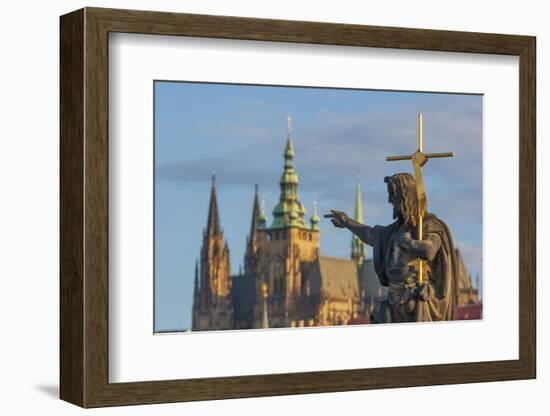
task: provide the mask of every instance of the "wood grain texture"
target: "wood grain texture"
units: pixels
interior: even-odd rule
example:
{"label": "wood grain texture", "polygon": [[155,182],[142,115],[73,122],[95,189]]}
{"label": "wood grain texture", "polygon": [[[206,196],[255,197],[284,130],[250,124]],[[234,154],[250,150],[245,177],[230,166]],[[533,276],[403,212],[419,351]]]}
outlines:
{"label": "wood grain texture", "polygon": [[519,145],[520,167],[519,195],[520,199],[519,211],[520,215],[519,228],[520,232],[519,285],[519,304],[520,315],[519,319],[520,359],[528,370],[532,378],[536,378],[536,41],[533,37],[528,45],[524,47],[520,55],[520,101],[519,105],[520,125],[520,138]]}
{"label": "wood grain texture", "polygon": [[84,160],[83,155],[84,121],[83,106],[84,80],[83,76],[84,62],[84,12],[80,10],[61,19],[60,26],[60,173],[60,398],[82,406],[84,404],[83,379],[85,372],[83,357],[84,341],[84,320],[83,307],[84,301],[83,278],[84,233],[83,224],[83,201],[84,191],[83,182]]}
{"label": "wood grain texture", "polygon": [[[536,208],[535,169],[535,37],[305,22],[121,10],[86,8],[61,17],[61,335],[61,398],[84,407],[91,407],[322,392],[523,379],[536,377],[535,288]],[[117,32],[354,46],[515,55],[520,57],[520,243],[519,299],[520,303],[520,356],[518,360],[284,374],[128,383],[108,383],[108,36],[108,32]]]}

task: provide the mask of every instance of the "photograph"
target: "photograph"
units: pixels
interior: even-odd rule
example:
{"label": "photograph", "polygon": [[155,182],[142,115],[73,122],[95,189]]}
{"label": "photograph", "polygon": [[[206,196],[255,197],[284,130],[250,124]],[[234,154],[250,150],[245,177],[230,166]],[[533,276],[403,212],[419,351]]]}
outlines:
{"label": "photograph", "polygon": [[412,323],[482,319],[483,277],[482,251],[483,235],[483,95],[416,91],[399,91],[154,80],[154,318],[154,333]]}
{"label": "photograph", "polygon": [[[539,408],[549,383],[540,383],[541,295],[540,289],[541,229],[540,157],[540,107],[545,37],[550,31],[540,7],[499,8],[499,19],[494,19],[496,4],[454,8],[450,14],[430,0],[425,5],[343,4],[313,8],[295,3],[267,9],[263,2],[217,7],[192,4],[141,5],[118,10],[106,4],[79,7],[62,0],[59,7],[23,14],[36,30],[10,30],[22,39],[13,43],[24,63],[15,67],[26,81],[7,83],[11,106],[22,114],[6,120],[14,126],[9,142],[22,148],[23,162],[8,156],[6,183],[16,191],[7,215],[9,250],[19,240],[25,256],[8,256],[8,311],[23,311],[6,333],[15,334],[17,351],[39,343],[43,350],[26,356],[38,362],[21,366],[16,351],[4,353],[14,363],[8,377],[33,383],[10,395],[9,407],[20,408],[22,404],[72,415],[87,407],[141,414],[148,404],[155,413],[182,411],[234,414],[322,412],[333,415],[342,409],[367,407],[371,413],[386,413],[393,403],[406,403],[410,414],[464,413],[462,406],[447,406],[465,397],[480,412],[525,413],[525,402]],[[35,71],[37,58],[59,56],[39,70]],[[30,294],[33,308],[22,308],[19,294]],[[34,93],[32,101],[21,93],[21,84]],[[29,291],[29,275],[35,278],[38,290]],[[28,103],[40,103],[33,119]]]}

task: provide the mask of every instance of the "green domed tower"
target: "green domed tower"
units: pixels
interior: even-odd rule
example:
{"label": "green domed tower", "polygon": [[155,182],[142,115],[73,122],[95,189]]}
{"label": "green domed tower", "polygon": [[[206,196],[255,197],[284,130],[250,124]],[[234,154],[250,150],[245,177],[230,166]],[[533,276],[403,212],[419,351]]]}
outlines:
{"label": "green domed tower", "polygon": [[284,154],[285,161],[284,170],[279,183],[280,187],[280,199],[273,211],[273,222],[271,228],[276,229],[292,227],[308,228],[304,219],[306,211],[304,205],[299,201],[297,189],[299,181],[297,172],[294,167],[294,158],[295,154],[291,138],[291,119],[288,115],[288,120],[287,141]]}
{"label": "green domed tower", "polygon": [[264,202],[260,210],[258,233],[258,272],[255,276],[255,302],[253,308],[254,328],[266,327],[265,317],[269,315],[269,327],[286,327],[306,322],[301,300],[304,293],[302,272],[311,268],[319,257],[319,240],[318,215],[313,213],[310,226],[305,218],[306,211],[298,196],[298,177],[294,165],[294,149],[291,137],[291,120],[289,115],[287,138],[284,153],[284,170],[279,180],[280,190],[280,197],[273,211],[273,219],[270,226],[266,226],[267,220]]}

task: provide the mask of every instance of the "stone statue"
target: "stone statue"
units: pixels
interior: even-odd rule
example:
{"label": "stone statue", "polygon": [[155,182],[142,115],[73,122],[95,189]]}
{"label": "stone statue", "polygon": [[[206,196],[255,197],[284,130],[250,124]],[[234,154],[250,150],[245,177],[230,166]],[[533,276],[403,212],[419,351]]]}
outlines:
{"label": "stone statue", "polygon": [[[446,224],[432,213],[419,214],[419,208],[416,179],[408,173],[398,173],[384,179],[388,192],[388,200],[393,206],[393,217],[396,221],[386,226],[377,225],[373,227],[356,222],[341,211],[333,210],[324,217],[330,218],[334,226],[348,229],[365,243],[373,247],[374,268],[382,285],[388,287],[388,298],[374,307],[370,320],[376,323],[435,321],[455,320],[456,311],[458,266],[451,234]],[[421,239],[417,238],[421,227]]]}

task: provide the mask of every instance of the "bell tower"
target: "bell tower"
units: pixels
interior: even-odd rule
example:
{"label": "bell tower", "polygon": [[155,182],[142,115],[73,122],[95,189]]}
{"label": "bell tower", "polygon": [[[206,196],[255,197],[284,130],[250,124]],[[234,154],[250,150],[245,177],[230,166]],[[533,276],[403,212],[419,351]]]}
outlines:
{"label": "bell tower", "polygon": [[[291,136],[292,128],[292,121],[289,115],[287,121],[287,138],[284,153],[284,169],[279,182],[280,190],[279,200],[272,212],[273,216],[272,226],[258,229],[260,236],[258,240],[258,275],[256,285],[256,299],[262,302],[257,301],[254,312],[255,320],[254,326],[259,328],[263,326],[262,316],[265,315],[263,301],[265,300],[269,317],[269,326],[274,327],[285,327],[290,326],[292,321],[300,320],[295,314],[302,295],[302,270],[317,259],[319,254],[319,242],[318,217],[315,211],[311,221],[311,226],[307,225],[305,219],[306,209],[299,199],[298,192],[299,179],[294,164],[295,152]],[[268,289],[262,291],[264,283]],[[261,218],[265,218],[262,209]]]}
{"label": "bell tower", "polygon": [[193,311],[193,330],[232,329],[231,285],[229,249],[220,225],[216,191],[216,181],[214,173],[212,179],[207,225],[203,232],[203,239],[200,258],[200,272],[196,271],[196,276],[195,291]]}

